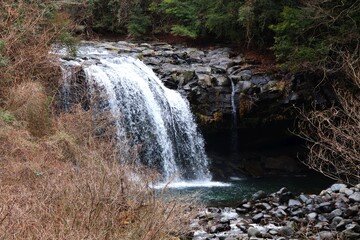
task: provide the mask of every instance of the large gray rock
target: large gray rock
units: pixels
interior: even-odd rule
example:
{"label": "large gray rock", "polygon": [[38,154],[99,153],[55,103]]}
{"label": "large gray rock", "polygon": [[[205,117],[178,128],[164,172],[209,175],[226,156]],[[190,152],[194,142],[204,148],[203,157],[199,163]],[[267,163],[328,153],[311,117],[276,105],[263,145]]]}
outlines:
{"label": "large gray rock", "polygon": [[344,184],[333,184],[330,188],[332,192],[338,192],[341,190],[339,189],[345,188],[348,186]]}
{"label": "large gray rock", "polygon": [[262,235],[260,231],[256,228],[252,227],[250,227],[247,232],[249,237],[261,237]]}
{"label": "large gray rock", "polygon": [[353,194],[349,196],[349,199],[355,202],[360,202],[360,192],[357,192],[353,193]]}

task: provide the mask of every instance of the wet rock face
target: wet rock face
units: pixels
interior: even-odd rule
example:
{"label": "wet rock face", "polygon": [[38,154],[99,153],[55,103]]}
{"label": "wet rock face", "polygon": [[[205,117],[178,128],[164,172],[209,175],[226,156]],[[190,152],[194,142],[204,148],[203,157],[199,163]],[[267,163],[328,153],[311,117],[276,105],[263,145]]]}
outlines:
{"label": "wet rock face", "polygon": [[245,200],[239,204],[237,208],[208,208],[200,212],[196,218],[192,220],[192,240],[219,239],[360,239],[359,201],[346,195],[345,191],[353,191],[353,194],[360,194],[360,184],[354,187],[349,187],[343,184],[335,184],[323,191],[318,195],[305,195],[295,196],[285,188],[280,189],[278,192],[266,195],[261,191],[254,194],[250,201]]}

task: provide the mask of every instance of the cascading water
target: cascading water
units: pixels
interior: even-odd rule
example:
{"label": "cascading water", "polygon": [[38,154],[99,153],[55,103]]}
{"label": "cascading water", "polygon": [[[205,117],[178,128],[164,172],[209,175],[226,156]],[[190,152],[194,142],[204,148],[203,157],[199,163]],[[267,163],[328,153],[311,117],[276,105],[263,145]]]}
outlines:
{"label": "cascading water", "polygon": [[93,86],[101,90],[100,94],[104,95],[110,110],[115,120],[117,138],[121,141],[126,141],[132,144],[141,146],[141,153],[138,161],[150,167],[159,169],[165,179],[210,181],[211,177],[208,170],[208,163],[204,148],[204,142],[197,129],[187,101],[176,91],[166,88],[155,75],[152,70],[140,61],[129,57],[100,59],[99,63],[88,66],[84,68],[87,80]]}
{"label": "cascading water", "polygon": [[231,158],[236,161],[239,158],[238,153],[238,141],[239,141],[238,137],[237,120],[237,113],[235,101],[236,90],[236,86],[233,79],[231,79],[231,91],[232,89],[231,96],[232,116],[233,119],[231,127],[231,147],[230,145],[231,153]]}

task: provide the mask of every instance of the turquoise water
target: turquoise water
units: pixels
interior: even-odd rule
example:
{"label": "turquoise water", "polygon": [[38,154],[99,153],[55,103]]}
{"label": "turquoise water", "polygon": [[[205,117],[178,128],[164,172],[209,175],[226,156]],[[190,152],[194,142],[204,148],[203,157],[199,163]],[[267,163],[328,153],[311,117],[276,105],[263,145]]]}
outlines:
{"label": "turquoise water", "polygon": [[300,176],[296,177],[287,177],[255,178],[239,179],[223,183],[218,183],[212,184],[206,183],[201,186],[201,184],[190,185],[182,184],[176,185],[167,189],[166,188],[166,193],[179,198],[183,198],[185,196],[193,196],[201,202],[208,206],[225,206],[234,207],[244,199],[248,198],[257,191],[262,190],[268,193],[272,193],[278,191],[280,188],[285,187],[295,194],[305,193],[306,194],[319,194],[321,190],[328,188],[333,182],[333,181],[321,176]]}

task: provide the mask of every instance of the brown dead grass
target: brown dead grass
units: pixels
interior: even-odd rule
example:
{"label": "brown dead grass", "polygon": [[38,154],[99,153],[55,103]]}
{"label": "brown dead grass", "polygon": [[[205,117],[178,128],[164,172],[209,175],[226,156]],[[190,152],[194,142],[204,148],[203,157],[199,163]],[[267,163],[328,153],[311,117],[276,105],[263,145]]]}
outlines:
{"label": "brown dead grass", "polygon": [[[191,211],[184,212],[189,205],[178,201],[170,200],[161,200],[148,185],[156,179],[156,174],[150,173],[146,170],[128,166],[120,165],[118,161],[119,156],[113,150],[113,144],[108,141],[103,141],[93,137],[91,129],[92,125],[90,113],[78,110],[71,114],[65,114],[59,117],[54,125],[55,130],[54,134],[41,138],[34,138],[27,130],[20,126],[6,124],[0,121],[0,239],[132,239],[154,240],[159,239],[171,239],[175,236],[182,236],[187,230],[187,220],[192,215]],[[135,177],[140,180],[134,181]]]}

